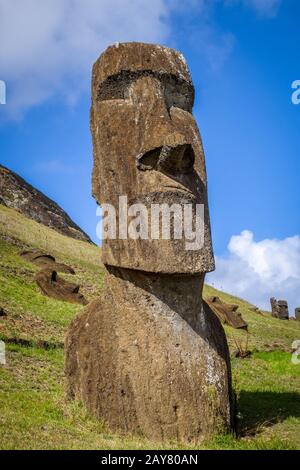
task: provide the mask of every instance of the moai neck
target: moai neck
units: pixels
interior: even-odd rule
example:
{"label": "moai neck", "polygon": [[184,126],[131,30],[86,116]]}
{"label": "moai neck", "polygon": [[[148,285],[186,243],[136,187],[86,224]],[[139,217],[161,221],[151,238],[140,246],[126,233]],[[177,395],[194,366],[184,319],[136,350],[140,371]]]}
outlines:
{"label": "moai neck", "polygon": [[118,290],[118,296],[120,295],[124,298],[124,302],[129,302],[134,307],[146,309],[155,317],[164,316],[175,317],[175,313],[179,314],[196,332],[202,336],[207,336],[207,331],[205,317],[202,302],[202,292],[204,280],[204,274],[192,275],[152,273],[109,266],[106,266],[107,274],[106,288],[110,288],[113,296],[116,289]]}

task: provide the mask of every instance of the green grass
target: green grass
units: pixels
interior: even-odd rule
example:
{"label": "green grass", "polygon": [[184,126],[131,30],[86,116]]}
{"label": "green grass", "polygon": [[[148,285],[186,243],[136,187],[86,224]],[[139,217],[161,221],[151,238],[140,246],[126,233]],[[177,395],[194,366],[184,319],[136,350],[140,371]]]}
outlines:
{"label": "green grass", "polygon": [[26,247],[32,247],[51,252],[51,254],[57,257],[63,261],[68,261],[72,263],[79,264],[83,267],[87,267],[91,270],[101,267],[101,259],[100,248],[94,245],[62,235],[54,230],[25,217],[21,214],[13,209],[7,207],[0,204],[0,235],[8,237],[17,240]]}
{"label": "green grass", "polygon": [[296,366],[291,365],[289,355],[285,353],[257,353],[250,359],[233,361],[234,384],[239,398],[239,421],[238,426],[240,437],[228,436],[218,436],[200,446],[180,444],[172,442],[158,443],[148,441],[140,437],[111,434],[104,424],[91,418],[80,403],[66,401],[64,395],[63,350],[44,351],[40,349],[9,345],[7,349],[8,366],[0,369],[0,406],[2,411],[0,417],[1,430],[0,449],[176,449],[180,448],[195,449],[299,449],[300,403],[299,387],[300,383],[300,376]]}
{"label": "green grass", "polygon": [[[300,339],[300,322],[278,320],[273,318],[270,313],[262,311],[261,314],[254,312],[250,310],[253,305],[239,298],[217,290],[207,284],[204,288],[204,297],[213,296],[218,295],[223,301],[239,305],[239,311],[244,319],[248,324],[248,348],[251,350],[258,350],[262,351],[271,350],[290,351],[292,343],[296,339]],[[231,349],[236,349],[235,340],[245,346],[246,342],[247,334],[244,330],[236,330],[225,325],[225,330]]]}
{"label": "green grass", "polygon": [[95,246],[66,237],[36,222],[26,218],[17,212],[0,205],[0,306],[6,309],[9,313],[8,317],[0,323],[0,336],[3,340],[8,337],[16,337],[31,340],[38,340],[63,341],[65,329],[75,315],[81,310],[82,306],[52,299],[42,295],[34,280],[35,273],[40,269],[36,266],[27,262],[19,256],[22,250],[28,248],[35,248],[40,249],[55,256],[58,262],[64,262],[72,266],[77,274],[73,275],[60,274],[65,278],[81,286],[81,291],[89,301],[99,295],[103,281],[103,267],[101,263],[101,250]]}
{"label": "green grass", "polygon": [[[45,350],[35,346],[27,347],[7,343],[7,365],[0,367],[0,449],[196,449],[192,444],[179,444],[175,442],[155,443],[139,437],[111,433],[104,424],[91,417],[80,403],[65,401],[63,367],[64,353],[62,349]],[[216,436],[208,442],[203,443],[201,448],[210,449],[300,449],[300,365],[292,365],[290,348],[293,340],[300,339],[300,323],[276,320],[266,311],[261,315],[250,310],[251,305],[243,300],[218,291],[209,286],[205,286],[205,295],[219,295],[222,299],[231,303],[238,303],[243,316],[249,325],[249,347],[253,353],[251,357],[243,360],[232,357],[233,382],[238,404],[237,435]],[[76,275],[68,277],[81,285],[83,294],[90,300],[99,295],[103,280],[103,269],[101,265],[99,249],[85,243],[70,239],[25,218],[20,214],[0,206],[0,219],[5,222],[0,226],[0,305],[7,310],[9,316],[0,318],[0,339],[19,338],[29,340],[36,344],[37,340],[63,341],[66,328],[72,318],[81,310],[81,306],[54,300],[43,296],[34,282],[34,274],[38,268],[19,257],[20,249],[32,246],[56,255],[58,261],[68,263],[76,269]],[[235,340],[245,344],[246,332],[225,327],[231,351],[235,349]],[[81,244],[81,250],[77,250],[77,243]]]}
{"label": "green grass", "polygon": [[239,400],[239,421],[238,428],[241,436],[253,436],[261,434],[275,438],[279,438],[287,444],[292,444],[296,447],[300,448],[300,367],[291,363],[291,353],[277,351],[273,352],[255,352],[252,357],[243,361],[236,359],[232,360],[235,387]]}

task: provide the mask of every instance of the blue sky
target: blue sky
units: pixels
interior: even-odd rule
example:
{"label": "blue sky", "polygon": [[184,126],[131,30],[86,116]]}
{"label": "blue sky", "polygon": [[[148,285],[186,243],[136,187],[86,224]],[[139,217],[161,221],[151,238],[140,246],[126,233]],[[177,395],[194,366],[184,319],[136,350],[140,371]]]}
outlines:
{"label": "blue sky", "polygon": [[203,140],[208,173],[209,195],[214,247],[218,269],[209,279],[215,285],[247,298],[265,307],[271,295],[282,296],[290,301],[291,309],[300,305],[300,183],[300,141],[299,137],[300,107],[291,103],[292,82],[300,78],[299,18],[300,2],[296,0],[172,0],[84,0],[0,0],[0,78],[7,83],[7,105],[0,105],[0,145],[1,163],[14,170],[61,205],[95,241],[96,207],[91,195],[92,150],[89,129],[89,112],[90,100],[89,85],[91,64],[108,44],[118,41],[139,40],[147,42],[158,42],[182,51],[190,66],[196,90],[195,113]]}

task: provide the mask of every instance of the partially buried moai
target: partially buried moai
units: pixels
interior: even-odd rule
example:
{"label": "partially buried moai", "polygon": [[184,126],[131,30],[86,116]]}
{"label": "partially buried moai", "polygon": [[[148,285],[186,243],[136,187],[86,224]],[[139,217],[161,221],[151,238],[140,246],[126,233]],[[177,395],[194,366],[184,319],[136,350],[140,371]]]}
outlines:
{"label": "partially buried moai", "polygon": [[[188,69],[183,56],[174,50],[160,46],[140,43],[125,43],[110,47],[100,56],[93,69],[91,124],[94,150],[93,195],[101,206],[109,204],[115,208],[117,222],[124,218],[124,202],[130,208],[144,206],[143,220],[151,225],[150,215],[153,205],[175,206],[183,211],[190,206],[189,218],[195,230],[196,244],[186,234],[181,238],[171,229],[171,237],[151,237],[151,230],[136,237],[128,236],[128,227],[117,223],[117,235],[103,240],[102,256],[105,267],[105,283],[102,296],[88,305],[82,313],[70,324],[66,340],[66,374],[68,395],[82,400],[92,414],[108,423],[110,429],[141,433],[151,439],[201,440],[218,432],[227,432],[231,429],[233,416],[230,361],[226,339],[221,323],[201,299],[205,273],[214,269],[207,198],[205,162],[200,135],[192,113],[194,90]],[[197,207],[203,207],[202,228],[198,226]],[[173,230],[176,223],[174,216],[171,225]]]}
{"label": "partially buried moai", "polygon": [[287,301],[283,300],[279,300],[277,301],[273,296],[270,300],[272,312],[272,316],[279,319],[284,320],[288,320],[289,318],[288,304]]}

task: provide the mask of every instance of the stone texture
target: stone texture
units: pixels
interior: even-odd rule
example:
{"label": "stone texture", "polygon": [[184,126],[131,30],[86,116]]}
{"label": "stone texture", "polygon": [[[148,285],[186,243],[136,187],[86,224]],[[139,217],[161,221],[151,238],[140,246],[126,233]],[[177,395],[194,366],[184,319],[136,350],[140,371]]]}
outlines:
{"label": "stone texture", "polygon": [[28,183],[17,174],[1,165],[0,166],[0,203],[6,206],[17,210],[22,213],[25,217],[32,219],[61,233],[70,237],[81,240],[91,242],[89,236],[85,233],[75,224],[64,210],[53,201]]}
{"label": "stone texture", "polygon": [[[204,247],[196,251],[188,251],[184,249],[185,241],[173,239],[169,240],[124,240],[119,237],[115,240],[104,240],[102,247],[102,257],[105,264],[150,272],[175,273],[200,273],[212,271],[215,267],[212,251],[206,185],[206,173],[203,148],[196,122],[192,114],[194,91],[187,66],[182,56],[172,49],[137,43],[109,47],[95,64],[93,70],[91,125],[94,149],[93,194],[99,204],[109,203],[118,208],[120,195],[127,195],[129,205],[142,202],[148,209],[152,203],[164,204],[205,204],[205,222]],[[159,161],[166,148],[170,149],[166,163],[158,167]],[[113,74],[107,78],[108,73]]]}
{"label": "stone texture", "polygon": [[106,422],[111,429],[140,433],[151,439],[176,439],[184,441],[199,441],[218,432],[227,432],[232,428],[233,418],[230,360],[225,334],[219,320],[202,300],[202,291],[205,273],[214,269],[207,199],[205,161],[200,136],[192,112],[194,92],[188,68],[182,56],[176,51],[159,46],[136,43],[127,43],[109,47],[94,65],[93,74],[91,124],[94,148],[93,193],[99,204],[111,203],[118,209],[119,196],[128,196],[128,204],[143,202],[148,209],[151,203],[205,204],[205,230],[203,247],[193,251],[184,249],[184,240],[125,240],[118,236],[116,240],[108,240],[103,244],[102,253],[106,274],[102,297],[90,303],[70,325],[66,339],[66,380],[68,397],[82,399],[92,414]]}
{"label": "stone texture", "polygon": [[248,325],[242,317],[241,313],[237,312],[238,308],[238,305],[228,304],[222,301],[218,296],[212,296],[205,299],[206,302],[212,310],[222,323],[231,326],[236,329],[248,329]]}
{"label": "stone texture", "polygon": [[57,272],[49,268],[45,268],[37,273],[35,276],[35,280],[43,293],[44,294],[55,299],[65,301],[72,303],[78,303],[83,305],[87,305],[87,302],[82,294],[79,292],[80,286],[72,283],[70,283],[65,280],[57,275]]}
{"label": "stone texture", "polygon": [[66,338],[66,364],[67,390],[69,397],[82,399],[91,413],[107,422],[112,430],[124,430],[130,432],[141,433],[151,439],[176,439],[184,441],[199,440],[218,432],[228,431],[231,426],[231,382],[228,350],[224,331],[217,317],[202,302],[198,292],[202,290],[201,279],[197,276],[175,276],[145,273],[110,266],[107,271],[103,296],[93,302],[73,322]]}
{"label": "stone texture", "polygon": [[272,316],[279,319],[284,320],[288,320],[289,318],[288,304],[287,301],[283,300],[279,300],[277,301],[273,296],[270,300],[272,312]]}

